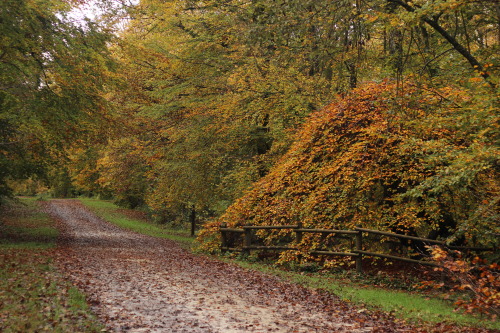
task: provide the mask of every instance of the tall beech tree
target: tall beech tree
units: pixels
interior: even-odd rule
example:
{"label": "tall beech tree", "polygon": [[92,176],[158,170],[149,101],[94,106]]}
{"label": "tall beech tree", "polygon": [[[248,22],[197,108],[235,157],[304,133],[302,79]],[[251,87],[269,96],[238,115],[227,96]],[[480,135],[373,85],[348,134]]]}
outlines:
{"label": "tall beech tree", "polygon": [[8,179],[24,178],[36,174],[41,175],[51,164],[60,162],[66,158],[65,149],[78,143],[95,126],[100,126],[105,118],[106,104],[103,96],[108,68],[112,67],[106,44],[110,36],[95,24],[89,24],[84,28],[75,25],[65,18],[71,7],[70,2],[55,0],[6,0],[0,4],[0,121],[1,125],[0,148],[0,159],[1,171],[0,180],[1,194],[6,195],[9,191],[7,184]]}

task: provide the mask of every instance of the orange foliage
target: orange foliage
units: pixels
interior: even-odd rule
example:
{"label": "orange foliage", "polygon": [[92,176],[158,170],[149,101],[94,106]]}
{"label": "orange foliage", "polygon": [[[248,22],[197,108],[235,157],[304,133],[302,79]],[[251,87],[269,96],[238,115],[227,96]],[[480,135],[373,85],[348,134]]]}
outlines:
{"label": "orange foliage", "polygon": [[[438,247],[432,249],[433,259],[442,266],[434,269],[437,271],[443,272],[450,281],[450,292],[458,291],[467,292],[466,297],[459,298],[455,303],[457,309],[461,309],[468,313],[483,313],[488,315],[495,319],[500,312],[500,266],[496,263],[487,264],[486,261],[476,257],[470,262],[463,258],[462,254],[457,251],[450,253]],[[444,287],[444,283],[436,283],[434,280],[422,283],[423,287],[431,286],[437,289]]]}
{"label": "orange foliage", "polygon": [[[245,225],[278,225],[302,223],[306,227],[349,229],[357,225],[385,230],[414,233],[426,237],[433,231],[440,231],[443,238],[448,236],[443,230],[453,235],[460,228],[458,218],[472,212],[455,212],[452,203],[461,195],[462,186],[457,184],[455,193],[451,183],[447,185],[452,193],[432,192],[445,185],[439,184],[430,189],[422,185],[446,178],[440,176],[444,169],[453,164],[452,158],[435,161],[434,156],[446,156],[447,152],[462,153],[469,148],[457,128],[453,128],[453,105],[466,102],[470,99],[463,91],[447,88],[440,91],[409,85],[397,88],[394,83],[368,84],[311,116],[290,149],[268,174],[254,185],[244,196],[239,199],[217,220],[205,226],[199,237],[204,249],[215,250],[218,243],[217,226],[224,222],[231,227]],[[314,240],[304,237],[300,247],[311,249],[314,245]],[[499,196],[482,196],[484,201],[490,203]],[[472,182],[480,178],[479,173],[468,176]],[[481,196],[467,207],[477,207]],[[490,171],[486,166],[481,174],[486,175]]]}

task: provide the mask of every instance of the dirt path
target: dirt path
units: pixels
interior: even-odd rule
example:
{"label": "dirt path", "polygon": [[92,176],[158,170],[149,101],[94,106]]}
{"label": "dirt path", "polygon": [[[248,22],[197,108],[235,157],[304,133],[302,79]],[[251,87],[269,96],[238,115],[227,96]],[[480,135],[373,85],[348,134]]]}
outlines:
{"label": "dirt path", "polygon": [[319,293],[282,281],[278,278],[217,261],[203,256],[195,256],[178,247],[175,243],[125,231],[107,223],[97,217],[76,200],[54,200],[47,203],[46,208],[50,215],[58,220],[62,231],[61,243],[58,252],[58,263],[68,277],[86,292],[94,309],[110,331],[123,332],[311,332],[403,332],[408,330],[381,316],[375,319],[326,293]]}

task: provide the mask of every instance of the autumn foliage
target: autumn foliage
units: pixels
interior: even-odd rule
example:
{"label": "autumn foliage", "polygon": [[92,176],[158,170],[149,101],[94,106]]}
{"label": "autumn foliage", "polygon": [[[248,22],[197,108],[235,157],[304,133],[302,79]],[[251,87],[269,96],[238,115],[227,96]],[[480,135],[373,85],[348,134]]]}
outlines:
{"label": "autumn foliage", "polygon": [[[144,0],[120,9],[117,2],[99,1],[109,12],[83,28],[70,19],[70,6],[89,1],[27,0],[8,2],[0,11],[0,24],[7,37],[2,42],[2,78],[5,83],[0,92],[0,197],[11,193],[18,181],[43,184],[55,196],[87,195],[113,199],[122,206],[143,208],[160,222],[183,226],[194,211],[200,225],[224,215],[202,232],[203,241],[217,224],[278,224],[302,222],[306,226],[351,228],[360,225],[467,244],[494,244],[498,226],[498,97],[499,45],[497,5],[490,1],[357,1],[295,0],[275,2]],[[260,236],[268,242],[281,235]],[[303,248],[312,246],[305,236]],[[116,21],[121,21],[122,29],[116,30]]]}
{"label": "autumn foliage", "polygon": [[426,287],[431,286],[437,289],[447,288],[447,293],[459,291],[462,296],[455,301],[455,306],[459,309],[463,310],[468,313],[480,313],[488,315],[495,319],[500,313],[500,266],[496,263],[488,263],[486,260],[476,257],[472,260],[468,260],[463,254],[457,251],[449,252],[438,247],[434,247],[432,250],[433,259],[441,265],[434,270],[442,273],[448,280],[445,286],[444,282],[429,281],[422,283],[422,287]]}
{"label": "autumn foliage", "polygon": [[[206,226],[199,237],[205,249],[214,250],[218,243],[217,228],[223,222],[229,226],[254,225],[281,225],[301,223],[306,227],[348,229],[360,226],[446,240],[468,245],[488,244],[494,241],[494,233],[498,231],[498,225],[494,222],[496,214],[494,207],[498,201],[498,171],[494,166],[497,160],[492,143],[477,134],[477,127],[470,126],[471,112],[468,108],[473,99],[465,90],[448,88],[435,90],[425,86],[399,86],[391,82],[379,84],[367,84],[312,115],[298,134],[292,147],[267,175],[255,184],[244,196],[239,199],[217,220]],[[474,109],[474,114],[483,116],[483,121],[495,115],[486,108],[482,110]],[[315,240],[304,237],[302,247],[307,250],[315,247]],[[277,242],[280,236],[262,233],[263,242]],[[286,237],[286,232],[281,232],[281,237]]]}

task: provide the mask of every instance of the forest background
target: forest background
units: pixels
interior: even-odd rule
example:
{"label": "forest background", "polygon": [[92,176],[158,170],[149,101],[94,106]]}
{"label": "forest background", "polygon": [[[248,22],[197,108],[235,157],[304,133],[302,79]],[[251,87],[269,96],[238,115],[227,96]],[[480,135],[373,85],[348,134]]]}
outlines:
{"label": "forest background", "polygon": [[74,22],[70,10],[86,1],[40,0],[3,0],[0,9],[0,196],[46,194],[58,197],[85,195],[111,199],[124,206],[147,210],[160,224],[183,225],[194,211],[199,223],[206,226],[199,239],[212,251],[218,244],[216,229],[219,224],[292,224],[299,221],[310,227],[351,227],[358,224],[477,246],[496,246],[500,228],[498,221],[499,188],[498,129],[500,6],[496,0],[340,0],[192,1],[142,0],[137,4],[107,0],[95,2],[104,14],[99,19]]}

